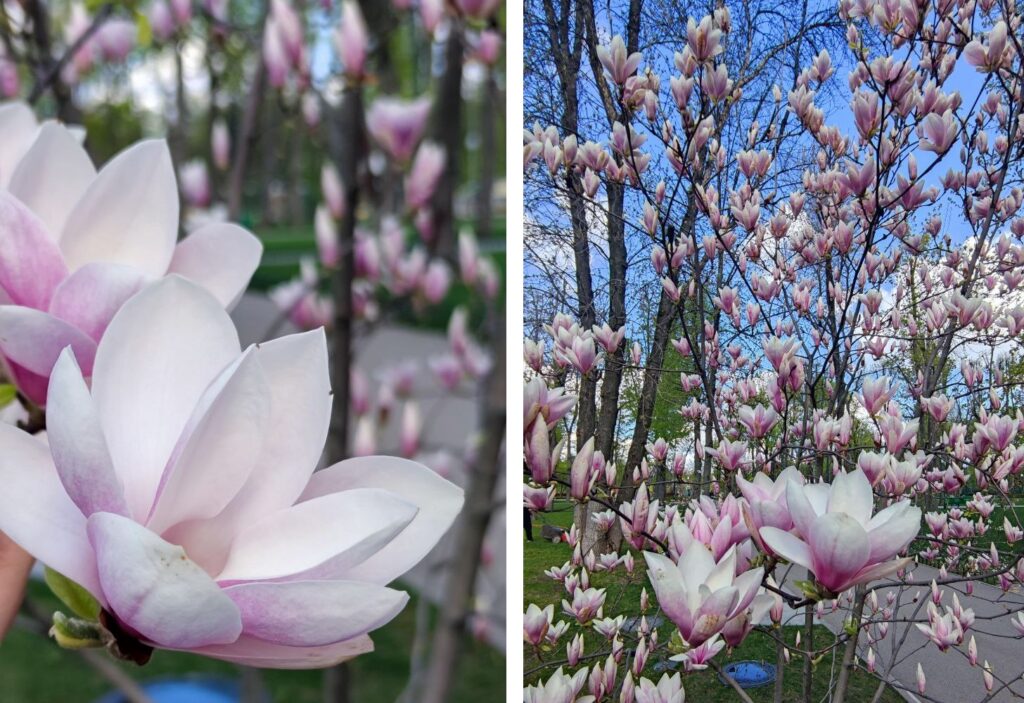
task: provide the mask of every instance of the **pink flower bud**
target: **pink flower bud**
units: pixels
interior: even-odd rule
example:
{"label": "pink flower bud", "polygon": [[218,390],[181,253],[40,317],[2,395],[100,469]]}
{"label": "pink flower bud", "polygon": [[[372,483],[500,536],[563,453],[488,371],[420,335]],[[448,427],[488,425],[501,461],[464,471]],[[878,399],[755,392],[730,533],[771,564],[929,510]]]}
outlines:
{"label": "pink flower bud", "polygon": [[334,44],[344,69],[346,76],[356,79],[360,78],[364,75],[369,41],[368,30],[358,4],[353,0],[345,0],[342,4],[341,21],[333,36]]}

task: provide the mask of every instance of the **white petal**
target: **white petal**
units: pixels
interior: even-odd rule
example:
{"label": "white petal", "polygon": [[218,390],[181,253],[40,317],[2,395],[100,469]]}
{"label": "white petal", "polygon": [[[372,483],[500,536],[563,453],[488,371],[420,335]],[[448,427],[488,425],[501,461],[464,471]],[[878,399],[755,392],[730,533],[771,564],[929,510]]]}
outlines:
{"label": "white petal", "polygon": [[873,496],[870,483],[862,470],[858,470],[848,473],[840,472],[833,481],[829,495],[828,512],[844,512],[864,527],[869,523],[873,507]]}
{"label": "white petal", "polygon": [[92,548],[87,538],[85,518],[68,496],[61,483],[46,445],[43,441],[12,426],[0,423],[0,501],[0,529],[24,549],[41,561],[84,587],[97,597],[101,596]]}
{"label": "white petal", "polygon": [[0,135],[4,135],[0,142],[0,187],[6,187],[12,176],[20,158],[30,146],[37,129],[37,122],[32,110],[23,102],[14,102],[9,104],[0,105]]}
{"label": "white petal", "polygon": [[98,348],[93,373],[93,394],[115,467],[124,482],[129,509],[137,520],[147,518],[161,477],[175,445],[206,387],[239,353],[237,334],[226,312],[208,292],[178,276],[170,276],[145,288],[123,306],[110,324]]}
{"label": "white petal", "polygon": [[214,517],[231,502],[248,478],[261,452],[263,438],[281,430],[268,424],[270,405],[270,392],[261,367],[254,355],[246,354],[239,364],[232,369],[228,376],[213,383],[200,400],[174,451],[162,478],[157,500],[146,527],[161,534],[166,528],[179,522]]}
{"label": "white petal", "polygon": [[57,359],[64,348],[71,346],[85,373],[91,369],[96,352],[96,343],[84,333],[73,326],[47,313],[30,308],[14,306],[0,306],[0,351],[10,360],[39,376],[48,377]]}
{"label": "white petal", "polygon": [[359,655],[372,652],[374,648],[369,636],[364,635],[351,640],[318,647],[295,647],[269,642],[253,637],[243,635],[237,642],[227,645],[204,647],[192,651],[205,656],[228,661],[241,665],[262,668],[289,669],[308,669],[329,667],[348,660]]}
{"label": "white petal", "polygon": [[234,307],[248,285],[262,255],[263,245],[255,236],[238,225],[227,223],[217,223],[204,226],[192,233],[176,246],[169,271],[183,276],[206,288],[228,309]]}
{"label": "white petal", "polygon": [[86,517],[96,512],[108,512],[126,515],[127,509],[122,482],[114,470],[92,398],[72,353],[69,347],[63,351],[53,369],[49,386],[47,417],[47,438],[58,474],[67,493]]}
{"label": "white petal", "polygon": [[810,550],[807,544],[790,533],[773,527],[763,527],[760,531],[762,539],[771,550],[782,557],[809,570],[812,570],[812,559]]}
{"label": "white petal", "polygon": [[404,608],[409,598],[406,593],[358,581],[297,581],[285,583],[257,582],[227,587],[224,591],[240,610],[245,633],[268,641],[291,646],[320,646],[351,639],[378,628],[390,621]]}
{"label": "white petal", "polygon": [[411,569],[424,558],[443,537],[461,510],[464,502],[463,491],[428,468],[415,462],[393,457],[378,456],[349,459],[315,473],[300,500],[308,500],[317,496],[358,488],[378,488],[389,492],[418,507],[419,511],[411,524],[377,554],[347,572],[349,578],[356,578],[382,584],[390,582]]}
{"label": "white petal", "polygon": [[118,264],[92,263],[84,266],[65,279],[55,290],[49,308],[51,314],[72,324],[98,342],[112,318],[124,303],[142,288],[146,281],[142,274],[132,267]]}
{"label": "white petal", "polygon": [[88,519],[89,538],[95,550],[100,582],[110,607],[117,618],[149,641],[171,647],[186,648],[235,642],[241,633],[242,626],[239,610],[210,577],[189,559],[180,547],[170,544],[128,518],[108,513],[96,513]]}
{"label": "white petal", "polygon": [[69,274],[61,253],[42,222],[28,207],[8,192],[0,189],[0,287],[11,302],[42,310],[46,310],[56,287]]}
{"label": "white petal", "polygon": [[73,208],[95,178],[96,171],[88,155],[73,135],[60,123],[49,121],[42,125],[35,140],[22,158],[7,187],[41,219],[56,242]]}
{"label": "white petal", "polygon": [[242,528],[252,524],[270,513],[293,505],[306,486],[322,452],[328,431],[332,404],[325,333],[321,329],[305,333],[287,336],[255,346],[252,351],[263,369],[271,394],[269,427],[275,428],[263,440],[259,458],[246,484],[223,512],[211,519],[183,524],[174,529],[174,541],[186,546],[191,556],[215,573],[222,568],[232,539]]}
{"label": "white petal", "polygon": [[60,238],[60,245],[71,271],[91,262],[98,261],[131,265],[147,275],[155,277],[165,274],[172,257],[178,231],[179,196],[170,153],[164,141],[141,141],[118,155],[102,169],[68,217]]}
{"label": "white petal", "polygon": [[416,507],[384,491],[369,489],[358,489],[319,497],[272,514],[241,532],[235,539],[226,565],[217,578],[221,582],[273,579],[291,576],[313,577],[308,572],[328,562],[338,573],[364,561],[398,535],[415,517]]}

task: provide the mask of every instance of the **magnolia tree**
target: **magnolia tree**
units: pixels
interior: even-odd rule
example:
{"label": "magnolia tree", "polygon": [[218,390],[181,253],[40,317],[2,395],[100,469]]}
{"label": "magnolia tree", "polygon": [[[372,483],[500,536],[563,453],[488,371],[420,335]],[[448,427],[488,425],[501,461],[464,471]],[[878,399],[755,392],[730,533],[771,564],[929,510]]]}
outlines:
{"label": "magnolia tree", "polygon": [[[15,564],[0,629],[7,630],[33,557],[46,565],[46,581],[67,607],[53,616],[51,635],[65,648],[104,647],[118,658],[145,664],[156,649],[189,651],[252,667],[326,668],[373,649],[368,634],[399,614],[410,597],[390,584],[422,562],[461,514],[441,558],[422,579],[445,582],[440,624],[432,625],[427,604],[419,606],[406,700],[446,700],[466,634],[497,641],[503,609],[474,593],[498,547],[491,529],[504,432],[500,277],[485,244],[496,229],[492,204],[497,164],[466,149],[470,131],[484,150],[496,143],[502,52],[498,2],[294,3],[278,0],[233,9],[226,2],[74,3],[0,2],[0,95],[0,159],[0,470],[10,483],[0,506],[1,565]],[[242,348],[230,316],[261,262],[263,243],[235,221],[273,223],[263,203],[281,181],[300,205],[290,221],[314,234],[298,277],[266,291],[277,314],[264,343]],[[430,358],[412,348],[369,377],[361,341],[384,325],[427,323],[447,327],[446,348]],[[431,433],[430,414],[453,398],[481,403],[475,427],[443,445]],[[169,136],[125,145],[115,127],[95,124],[110,101],[126,101],[149,131]],[[133,77],[169,69],[172,85],[154,116]],[[347,700],[347,675],[331,669],[328,700]],[[97,168],[106,140],[114,140],[118,153]],[[281,156],[280,138],[295,152]]]}
{"label": "magnolia tree", "polygon": [[[782,701],[784,663],[802,660],[803,700],[810,700],[816,669],[825,668],[828,701],[848,701],[856,670],[882,675],[864,699],[881,700],[887,683],[926,700],[993,700],[1020,694],[1024,604],[1012,595],[1024,579],[1019,508],[1022,471],[1020,341],[1024,312],[1017,290],[1024,277],[1024,217],[1020,217],[1024,49],[1020,10],[1011,2],[868,2],[847,2],[790,18],[751,2],[688,19],[677,46],[639,51],[649,20],[638,1],[597,16],[590,2],[545,7],[549,41],[538,48],[537,64],[551,63],[565,99],[555,126],[534,125],[524,133],[524,164],[532,189],[555,196],[556,206],[529,209],[528,244],[575,269],[569,280],[544,275],[543,257],[528,261],[562,310],[537,305],[549,324],[528,329],[524,407],[524,505],[536,515],[574,504],[568,561],[524,578],[564,586],[562,599],[528,604],[523,622],[528,674],[525,701],[683,701],[688,678],[710,667],[750,701],[719,663],[755,629],[775,640],[778,663],[775,700]],[[672,389],[681,398],[672,416],[679,429],[671,441],[650,432],[657,398]],[[832,53],[813,45],[823,30],[844,35]],[[641,389],[632,408],[620,407],[619,391],[631,384]],[[948,690],[927,683],[953,675],[959,685]],[[580,105],[594,105],[597,118],[582,119]],[[827,641],[814,623],[833,623]],[[622,9],[626,37],[614,34]],[[798,634],[779,627],[797,620]],[[609,289],[593,290],[602,275]]]}

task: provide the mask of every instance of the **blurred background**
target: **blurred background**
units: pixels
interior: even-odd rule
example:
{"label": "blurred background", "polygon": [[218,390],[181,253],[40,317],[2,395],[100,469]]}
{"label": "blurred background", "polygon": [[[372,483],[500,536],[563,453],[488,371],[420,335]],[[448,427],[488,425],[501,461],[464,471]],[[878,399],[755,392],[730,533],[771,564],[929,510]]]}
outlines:
{"label": "blurred background", "polygon": [[[233,313],[243,345],[325,325],[330,336],[336,415],[322,465],[357,454],[401,454],[422,462],[466,489],[467,509],[431,555],[401,583],[414,598],[398,619],[372,634],[377,651],[331,671],[260,672],[188,655],[158,652],[145,668],[113,661],[103,651],[62,651],[45,633],[57,602],[36,577],[15,627],[0,647],[0,699],[20,703],[98,701],[486,701],[504,697],[504,322],[505,215],[503,3],[486,1],[190,0],[120,1],[0,0],[0,98],[28,102],[40,119],[54,118],[85,127],[87,149],[98,166],[140,138],[167,138],[178,176],[182,200],[181,235],[210,220],[235,220],[264,242],[264,259]],[[388,134],[409,137],[419,150],[403,157],[388,147]],[[351,56],[364,40],[365,68],[359,70]]]}

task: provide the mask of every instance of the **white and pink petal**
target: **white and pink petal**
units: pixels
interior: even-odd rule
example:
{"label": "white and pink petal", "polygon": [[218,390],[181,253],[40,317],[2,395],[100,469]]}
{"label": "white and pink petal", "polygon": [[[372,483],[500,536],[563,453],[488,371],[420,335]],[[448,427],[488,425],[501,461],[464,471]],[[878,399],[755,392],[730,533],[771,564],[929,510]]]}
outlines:
{"label": "white and pink petal", "polygon": [[129,518],[109,513],[95,513],[88,520],[88,535],[95,552],[100,584],[110,610],[120,621],[147,641],[171,648],[191,648],[236,642],[242,631],[241,615],[234,603],[201,568],[189,559],[182,548],[169,543]]}
{"label": "white and pink petal", "polygon": [[415,462],[395,457],[373,456],[349,459],[314,473],[301,497],[300,501],[331,493],[359,488],[366,488],[386,490],[419,508],[416,517],[408,527],[377,554],[348,572],[348,577],[383,584],[388,583],[411,569],[428,554],[450,527],[461,510],[464,502],[463,491],[427,467]]}
{"label": "white and pink petal", "polygon": [[215,223],[201,227],[176,245],[169,269],[169,273],[177,273],[202,286],[211,292],[226,309],[231,309],[238,301],[248,285],[261,259],[263,249],[262,242],[251,233],[238,225],[230,223]]}
{"label": "white and pink petal", "polygon": [[381,586],[357,581],[256,582],[236,585],[223,589],[240,610],[245,634],[278,644],[302,647],[321,646],[352,639],[378,628],[390,621],[404,608],[409,599],[406,593]]}

